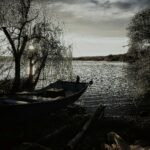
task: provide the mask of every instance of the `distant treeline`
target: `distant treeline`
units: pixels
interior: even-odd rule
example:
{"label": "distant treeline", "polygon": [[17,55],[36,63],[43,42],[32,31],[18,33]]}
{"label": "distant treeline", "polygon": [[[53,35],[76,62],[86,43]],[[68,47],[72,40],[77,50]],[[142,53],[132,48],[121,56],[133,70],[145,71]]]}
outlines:
{"label": "distant treeline", "polygon": [[[130,62],[135,62],[140,59],[141,55],[142,57],[146,57],[148,55],[149,57],[150,53],[150,52],[145,50],[146,51],[137,52],[139,53],[135,52],[133,53],[129,51],[127,53],[123,54],[114,55],[102,56],[88,56],[78,57],[74,57],[73,60],[80,61],[115,61]],[[12,57],[8,56],[0,56],[0,61],[12,61],[13,59]],[[48,58],[49,61],[55,58]]]}
{"label": "distant treeline", "polygon": [[73,60],[82,61],[125,61],[123,62],[133,61],[133,57],[127,54],[119,54],[117,55],[100,56],[93,56],[81,57],[77,57],[73,58]]}
{"label": "distant treeline", "polygon": [[0,56],[0,62],[9,61],[10,61],[14,59],[10,56]]}

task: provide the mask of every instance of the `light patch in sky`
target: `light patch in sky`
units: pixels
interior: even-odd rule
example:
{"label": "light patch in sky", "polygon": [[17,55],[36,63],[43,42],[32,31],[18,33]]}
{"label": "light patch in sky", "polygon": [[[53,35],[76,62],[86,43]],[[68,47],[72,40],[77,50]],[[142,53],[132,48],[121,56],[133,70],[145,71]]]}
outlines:
{"label": "light patch in sky", "polygon": [[68,42],[73,43],[73,55],[74,57],[87,56],[105,56],[111,54],[122,54],[127,52],[128,48],[129,47],[123,47],[128,44],[128,38],[124,37],[83,37],[75,36],[69,37],[71,36],[66,36],[66,41],[70,41]]}

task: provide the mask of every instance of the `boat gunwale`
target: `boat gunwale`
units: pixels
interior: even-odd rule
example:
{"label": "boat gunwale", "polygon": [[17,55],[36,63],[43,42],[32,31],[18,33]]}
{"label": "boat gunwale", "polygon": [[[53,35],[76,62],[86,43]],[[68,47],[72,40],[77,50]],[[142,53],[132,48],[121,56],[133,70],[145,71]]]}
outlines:
{"label": "boat gunwale", "polygon": [[[42,100],[44,101],[37,101],[29,98],[13,97],[12,98],[10,97],[3,98],[5,97],[1,98],[5,100],[7,99],[11,99],[13,100],[17,99],[19,101],[29,102],[26,104],[16,104],[18,103],[14,104],[0,104],[0,108],[5,107],[23,106],[21,107],[25,106],[34,105],[42,104],[51,103],[57,102],[55,103],[62,101],[66,99],[72,99],[70,98],[74,97],[78,95],[81,95],[87,88],[89,85],[89,83],[82,82],[80,83],[65,81],[61,81],[63,83],[70,83],[74,84],[83,85],[84,83],[84,87],[79,90],[80,91],[75,92],[70,95],[65,97],[61,97],[57,99],[53,100],[47,100],[49,99],[48,97],[46,101]],[[35,94],[36,93],[39,91],[50,88],[50,86],[55,85],[53,84],[57,84],[57,82],[61,82],[59,81],[57,81],[55,82],[51,84],[50,84],[44,88],[42,89],[36,90]],[[24,96],[26,95],[25,93]],[[29,96],[28,93],[27,95]]]}

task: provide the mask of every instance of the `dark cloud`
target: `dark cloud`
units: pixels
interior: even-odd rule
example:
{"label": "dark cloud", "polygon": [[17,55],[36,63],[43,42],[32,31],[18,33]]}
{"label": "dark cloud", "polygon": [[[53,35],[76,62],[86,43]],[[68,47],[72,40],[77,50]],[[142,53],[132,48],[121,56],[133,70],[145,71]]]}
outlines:
{"label": "dark cloud", "polygon": [[142,9],[150,7],[150,0],[44,0],[41,2],[40,0],[40,3],[45,2],[48,4],[48,10],[50,10],[50,15],[56,14],[57,17],[65,23],[70,33],[84,33],[97,36],[126,36],[126,28],[128,25],[132,16],[138,11]]}
{"label": "dark cloud", "polygon": [[111,7],[111,5],[110,1],[106,1],[103,3],[99,4],[100,6],[106,8],[107,9]]}
{"label": "dark cloud", "polygon": [[111,4],[121,9],[130,9],[134,7],[135,6],[136,6],[134,2],[133,1],[131,2],[119,2],[113,3]]}
{"label": "dark cloud", "polygon": [[150,8],[150,0],[129,0],[119,1],[119,0],[115,2],[111,0],[105,0],[107,1],[99,0],[90,0],[90,2],[98,6],[105,8],[116,8],[114,7],[124,10],[139,9],[141,9]]}
{"label": "dark cloud", "polygon": [[[42,2],[54,3],[60,3],[58,2],[69,4],[74,4],[81,3],[85,3],[86,1],[90,1],[88,0],[42,0]],[[41,2],[40,0],[37,1]]]}
{"label": "dark cloud", "polygon": [[128,10],[135,9],[142,9],[149,8],[150,6],[150,0],[134,0],[130,1],[123,2],[119,1],[111,4],[121,9],[126,9],[124,10],[130,9]]}
{"label": "dark cloud", "polygon": [[150,0],[137,0],[137,3],[139,3],[139,7],[150,8]]}
{"label": "dark cloud", "polygon": [[104,8],[108,8],[112,7],[110,8],[116,7],[120,9],[121,9],[125,10],[130,9],[128,10],[136,8],[139,9],[150,8],[150,0],[129,0],[119,1],[119,0],[115,2],[111,0],[44,0],[41,2],[55,3],[59,3],[74,4],[82,4],[91,3],[97,6],[99,6]]}
{"label": "dark cloud", "polygon": [[99,5],[99,1],[95,0],[91,0],[91,3],[94,3],[95,5]]}

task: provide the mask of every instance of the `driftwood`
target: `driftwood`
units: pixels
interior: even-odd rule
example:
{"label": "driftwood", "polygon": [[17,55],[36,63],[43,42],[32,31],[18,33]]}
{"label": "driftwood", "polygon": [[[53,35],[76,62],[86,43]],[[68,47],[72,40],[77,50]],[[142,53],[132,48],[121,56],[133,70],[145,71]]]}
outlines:
{"label": "driftwood", "polygon": [[111,144],[104,144],[104,148],[102,149],[107,150],[149,150],[150,148],[150,146],[146,146],[145,144],[144,148],[141,143],[138,143],[134,145],[130,145],[120,136],[116,133],[115,132],[111,132],[107,134],[107,139],[109,143],[113,143]]}
{"label": "driftwood", "polygon": [[90,130],[91,130],[96,121],[102,118],[103,118],[104,114],[104,112],[105,106],[102,106],[100,105],[92,116],[84,125],[79,133],[68,143],[67,148],[67,149],[72,150],[76,149],[76,148],[81,141],[82,141],[89,131]]}
{"label": "driftwood", "polygon": [[68,125],[64,126],[58,129],[52,133],[45,136],[41,138],[36,142],[39,143],[43,145],[47,145],[47,142],[48,144],[51,140],[55,139],[60,136],[60,135],[68,130],[69,127],[70,129],[70,126],[66,126]]}
{"label": "driftwood", "polygon": [[83,121],[77,122],[74,121],[73,123],[65,125],[64,126],[57,129],[53,132],[48,134],[45,136],[37,140],[36,143],[38,143],[44,145],[52,145],[50,144],[54,142],[52,141],[57,141],[57,140],[65,135],[67,134],[65,133],[71,133],[69,132],[73,130],[72,129],[74,130],[75,134],[77,134],[75,133],[79,131],[75,131],[79,129],[77,128],[80,128],[87,119],[87,116],[86,116],[81,120]]}
{"label": "driftwood", "polygon": [[120,150],[130,150],[130,148],[128,144],[127,144],[125,140],[116,133],[115,132],[111,132],[107,134],[108,141],[114,144],[116,145],[114,145],[115,149]]}

